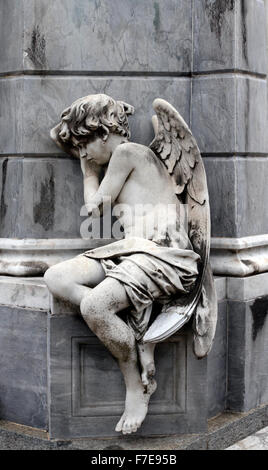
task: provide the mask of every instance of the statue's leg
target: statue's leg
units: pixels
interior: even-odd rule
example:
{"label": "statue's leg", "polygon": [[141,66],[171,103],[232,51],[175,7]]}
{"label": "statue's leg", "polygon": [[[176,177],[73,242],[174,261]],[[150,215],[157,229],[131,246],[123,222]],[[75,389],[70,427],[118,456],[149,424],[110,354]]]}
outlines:
{"label": "statue's leg", "polygon": [[139,342],[141,343],[137,343],[138,347],[139,358],[142,369],[142,375],[141,373],[142,381],[142,382],[145,387],[149,387],[152,385],[153,377],[155,374],[155,370],[154,353],[156,344],[154,343],[145,343]]}
{"label": "statue's leg", "polygon": [[72,259],[56,264],[47,270],[44,276],[45,281],[50,291],[57,297],[70,302],[76,305],[80,305],[83,297],[89,293],[91,289],[101,282],[105,277],[105,273],[99,261],[82,256],[79,256]]}
{"label": "statue's leg", "polygon": [[137,352],[134,334],[127,324],[116,315],[116,313],[127,308],[130,304],[124,286],[118,281],[112,278],[108,277],[93,289],[83,299],[80,306],[82,315],[84,319],[90,328],[118,361],[119,365],[124,377],[126,388],[125,412],[116,427],[116,431],[121,431],[125,434],[135,432],[141,425],[148,411],[149,394],[145,393],[137,363]]}

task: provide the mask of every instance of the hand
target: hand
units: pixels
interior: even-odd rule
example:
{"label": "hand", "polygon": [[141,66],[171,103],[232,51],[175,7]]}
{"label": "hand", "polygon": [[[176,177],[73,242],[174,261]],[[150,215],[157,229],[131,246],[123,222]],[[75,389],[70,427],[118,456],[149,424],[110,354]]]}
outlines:
{"label": "hand", "polygon": [[93,203],[87,203],[86,206],[87,211],[89,216],[98,216],[96,217],[100,216],[100,209],[98,205],[96,203],[92,202]]}

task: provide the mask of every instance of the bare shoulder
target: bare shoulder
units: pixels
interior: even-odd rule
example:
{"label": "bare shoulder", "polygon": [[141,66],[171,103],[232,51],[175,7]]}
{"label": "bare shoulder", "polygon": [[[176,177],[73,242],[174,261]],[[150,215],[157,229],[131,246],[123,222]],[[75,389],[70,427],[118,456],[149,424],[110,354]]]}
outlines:
{"label": "bare shoulder", "polygon": [[143,146],[145,145],[130,142],[126,142],[119,145],[116,149],[113,155],[123,158],[126,157],[128,158],[133,156],[133,157],[137,158],[138,157],[145,157],[152,153],[153,153],[149,147]]}

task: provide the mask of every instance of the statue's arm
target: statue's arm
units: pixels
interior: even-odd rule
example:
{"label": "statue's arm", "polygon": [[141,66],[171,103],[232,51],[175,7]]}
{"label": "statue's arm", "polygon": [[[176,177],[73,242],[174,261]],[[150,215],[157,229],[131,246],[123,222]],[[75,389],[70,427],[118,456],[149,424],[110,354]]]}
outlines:
{"label": "statue's arm", "polygon": [[68,144],[64,144],[64,143],[59,137],[60,128],[60,124],[59,124],[53,128],[50,132],[50,136],[55,143],[56,143],[58,147],[66,153],[71,155],[77,158],[80,158],[79,151],[77,148]]}
{"label": "statue's arm", "polygon": [[126,145],[122,144],[115,150],[111,158],[105,175],[100,185],[98,190],[95,195],[91,200],[90,206],[101,208],[103,203],[104,198],[110,198],[112,204],[116,200],[124,185],[126,180],[134,168],[133,161],[135,160],[131,157],[130,152],[125,150],[125,146]]}
{"label": "statue's arm", "polygon": [[84,187],[84,197],[85,205],[87,206],[89,205],[99,189],[100,183],[101,167],[93,162],[90,162],[84,158],[81,158],[81,167],[83,175],[84,181],[83,179]]}

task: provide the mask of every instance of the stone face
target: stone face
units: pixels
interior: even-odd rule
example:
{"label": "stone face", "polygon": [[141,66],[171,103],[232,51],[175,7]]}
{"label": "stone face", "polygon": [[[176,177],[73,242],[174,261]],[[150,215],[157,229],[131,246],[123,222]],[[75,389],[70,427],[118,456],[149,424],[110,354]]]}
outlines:
{"label": "stone face", "polygon": [[258,275],[245,278],[227,278],[227,298],[231,300],[244,301],[251,300],[255,298],[261,297],[268,294],[268,273],[264,273]]}
{"label": "stone face", "polygon": [[[13,49],[8,50],[6,62],[3,66],[3,71],[12,70],[22,70],[22,65],[25,70],[90,71],[143,72],[147,71],[160,72],[164,70],[168,72],[181,72],[190,71],[191,61],[191,3],[187,0],[166,0],[165,4],[159,1],[149,0],[145,2],[141,0],[135,2],[131,0],[115,1],[104,0],[95,2],[86,0],[60,0],[56,2],[52,0],[22,0],[19,14],[13,5],[14,1],[10,2],[4,2],[12,5],[4,8],[3,22],[6,26],[3,33],[6,43],[8,38],[12,38],[12,47],[16,49],[16,55],[18,59],[14,64],[9,58]],[[12,37],[12,28],[14,28],[14,16],[17,21],[24,22],[24,40],[16,34],[17,40]]]}
{"label": "stone face", "polygon": [[227,1],[218,0],[214,1],[210,0],[194,0],[194,44],[193,48],[194,54],[194,71],[203,71],[214,70],[231,69],[235,67],[234,43],[235,39],[235,0],[225,0]]}
{"label": "stone face", "polygon": [[249,152],[254,153],[265,152],[267,148],[266,139],[266,102],[267,98],[266,81],[262,79],[246,78],[240,75],[229,74],[228,76],[222,75],[213,75],[206,77],[196,77],[193,82],[192,130],[196,138],[201,151],[205,153],[242,153]]}
{"label": "stone face", "polygon": [[227,304],[225,300],[218,303],[218,319],[215,337],[213,346],[208,358],[208,418],[214,417],[225,410],[226,398],[227,374]]}
{"label": "stone face", "polygon": [[[151,119],[153,113],[152,104],[156,96],[160,96],[173,104],[187,122],[190,123],[190,78],[153,78],[149,80],[145,78],[114,78],[62,77],[26,77],[9,80],[0,80],[0,98],[2,102],[3,115],[0,124],[3,124],[3,132],[6,137],[0,143],[0,152],[6,154],[23,153],[38,154],[57,153],[57,148],[49,136],[50,129],[57,123],[61,112],[74,100],[82,96],[97,93],[106,93],[117,99],[124,99],[130,104],[135,105],[135,115],[129,119],[133,140],[140,143],[149,144],[153,137],[153,130]],[[12,129],[12,133],[8,131],[7,126]],[[8,115],[4,119],[5,109]]]}
{"label": "stone face", "polygon": [[240,70],[247,70],[252,72],[266,74],[267,72],[267,58],[266,47],[267,41],[266,32],[267,24],[265,6],[265,0],[237,0],[236,17],[236,30],[237,34],[236,45],[236,68]]}
{"label": "stone face", "polygon": [[267,208],[264,201],[268,200],[268,190],[266,182],[268,175],[268,160],[264,157],[229,157],[204,157],[204,163],[206,168],[211,210],[212,232],[212,236],[217,237],[244,237],[263,234],[268,232]]}
{"label": "stone face", "polygon": [[206,171],[210,201],[211,217],[211,232],[213,237],[223,236],[230,237],[236,237],[236,219],[237,215],[236,210],[236,181],[235,160],[230,157],[204,157],[203,159]]}
{"label": "stone face", "polygon": [[194,43],[193,47],[194,55],[194,71],[198,71],[233,70],[234,69],[253,72],[262,74],[266,74],[266,25],[265,2],[262,0],[194,0]]}
{"label": "stone face", "polygon": [[0,336],[0,364],[1,370],[0,393],[0,417],[5,420],[12,421],[34,427],[46,429],[48,425],[47,404],[47,361],[46,350],[47,317],[46,313],[38,311],[21,309],[12,307],[11,308],[0,305],[0,319],[1,323]]}
{"label": "stone face", "polygon": [[201,151],[207,153],[224,153],[233,151],[236,147],[235,136],[235,131],[236,111],[235,107],[236,85],[236,78],[233,74],[226,76],[218,76],[196,77],[193,81],[193,96],[192,119],[192,130]]}
{"label": "stone face", "polygon": [[249,301],[229,301],[228,314],[228,385],[227,408],[234,411],[247,411],[260,405],[267,403],[268,397],[268,389],[267,385],[268,381],[267,354],[268,345],[267,340],[267,332],[268,324],[267,320],[268,312],[268,296],[265,295]]}
{"label": "stone face", "polygon": [[22,69],[23,59],[23,30],[24,26],[23,15],[23,1],[11,0],[7,1],[1,0],[0,5],[1,12],[0,21],[0,37],[1,49],[0,72],[1,73],[13,72]]}
{"label": "stone face", "polygon": [[31,238],[55,238],[59,237],[74,238],[80,236],[80,225],[83,220],[80,216],[80,210],[83,205],[83,190],[82,175],[79,162],[67,157],[59,158],[41,158],[37,157],[27,158],[14,157],[7,159],[0,159],[2,163],[2,191],[1,208],[2,214],[0,232],[0,237]]}
{"label": "stone face", "polygon": [[[113,430],[124,407],[124,387],[118,367],[113,358],[95,337],[91,333],[84,321],[77,316],[60,314],[50,317],[49,353],[51,358],[50,365],[50,392],[51,396],[50,417],[51,428],[50,435],[54,438],[63,438],[87,436],[112,436],[116,434]],[[206,359],[198,361],[193,357],[191,339],[187,340],[187,336],[181,335],[168,342],[159,344],[156,354],[157,371],[157,379],[159,383],[159,389],[151,399],[148,417],[136,435],[174,434],[184,432],[194,432],[198,429],[203,431],[206,427],[206,395],[205,391]],[[107,386],[107,376],[109,376],[109,390]],[[178,375],[173,374],[175,369]]]}

